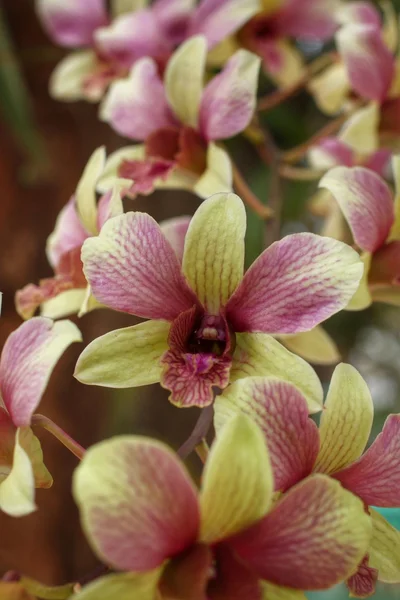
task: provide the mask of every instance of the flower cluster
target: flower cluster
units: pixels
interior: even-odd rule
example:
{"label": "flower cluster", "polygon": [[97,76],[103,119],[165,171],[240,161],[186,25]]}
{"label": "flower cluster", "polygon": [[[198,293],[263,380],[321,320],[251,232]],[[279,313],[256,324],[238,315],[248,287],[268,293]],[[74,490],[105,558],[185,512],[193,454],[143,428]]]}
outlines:
{"label": "flower cluster", "polygon": [[[55,68],[49,89],[56,99],[100,102],[99,117],[122,136],[139,143],[121,147],[107,157],[105,147],[94,150],[71,198],[62,210],[47,243],[47,256],[54,275],[16,291],[16,310],[25,322],[5,341],[0,362],[0,509],[15,518],[36,510],[34,487],[49,488],[53,482],[32,427],[44,427],[81,460],[71,485],[88,541],[105,568],[104,575],[51,590],[22,576],[0,582],[1,598],[53,597],[80,600],[305,600],[307,590],[326,590],[343,581],[354,598],[373,595],[377,582],[400,583],[400,535],[375,508],[400,507],[400,414],[389,415],[380,434],[367,449],[373,421],[373,402],[366,382],[353,366],[341,362],[334,370],[325,400],[320,378],[310,363],[330,365],[340,362],[339,349],[320,324],[342,310],[363,310],[376,301],[400,306],[400,157],[395,155],[399,89],[396,15],[385,1],[380,9],[366,1],[304,0],[114,0],[37,0],[37,12],[52,41],[74,50]],[[75,376],[82,384],[124,389],[160,383],[174,407],[200,409],[199,422],[177,454],[162,442],[134,434],[114,437],[85,450],[46,416],[34,414],[57,361],[71,343],[82,341],[78,326],[62,317],[84,314],[101,307],[140,317],[138,324],[109,332],[86,345],[76,363]],[[319,229],[280,236],[279,219],[283,200],[265,203],[252,192],[236,163],[229,138],[240,135],[255,147],[271,180],[270,197],[279,193],[280,178],[313,179],[319,183],[306,209],[320,217]],[[303,145],[286,152],[280,151],[260,115],[305,88],[320,109],[335,118]],[[151,216],[151,193],[168,187],[196,194],[200,205],[193,215],[175,217],[159,223]],[[245,270],[246,208],[265,222],[266,242],[255,261]],[[183,461],[195,450],[204,462],[200,482],[193,482]],[[306,47],[326,44],[336,47],[311,61]],[[138,196],[145,197],[149,212],[133,211]],[[275,88],[260,99],[261,86]]]}

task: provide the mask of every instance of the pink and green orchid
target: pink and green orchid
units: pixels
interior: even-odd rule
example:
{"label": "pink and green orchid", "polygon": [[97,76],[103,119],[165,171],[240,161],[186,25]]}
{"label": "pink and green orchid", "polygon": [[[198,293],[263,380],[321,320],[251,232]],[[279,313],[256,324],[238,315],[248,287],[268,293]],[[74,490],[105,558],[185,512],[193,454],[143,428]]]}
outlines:
{"label": "pink and green orchid", "polygon": [[259,10],[259,0],[202,0],[197,7],[195,0],[157,0],[149,6],[147,0],[111,0],[112,11],[108,14],[106,0],[36,0],[37,13],[49,35],[55,43],[68,48],[84,48],[67,56],[57,67],[50,82],[50,91],[55,98],[70,101],[85,99],[94,103],[100,100],[111,82],[126,77],[133,64],[145,56],[155,60],[161,73],[175,48],[187,39],[198,34],[205,35],[209,50],[240,27]]}
{"label": "pink and green orchid", "polygon": [[327,189],[335,199],[350,227],[355,243],[362,252],[361,257],[365,265],[364,275],[359,288],[348,307],[352,310],[360,310],[370,305],[373,301],[389,303],[398,306],[400,302],[400,268],[399,264],[400,252],[400,158],[396,155],[393,159],[393,169],[396,186],[395,196],[384,180],[371,170],[361,167],[337,167],[327,172],[320,182],[320,187]]}
{"label": "pink and green orchid", "polygon": [[[302,482],[274,504],[272,469],[262,431],[249,417],[238,416],[228,422],[213,445],[205,465],[200,491],[196,490],[185,468],[167,446],[151,439],[131,436],[113,438],[90,448],[75,473],[73,491],[81,513],[83,527],[95,552],[108,566],[122,573],[108,575],[85,587],[72,600],[118,600],[133,598],[140,600],[231,600],[242,598],[252,600],[305,599],[301,590],[327,588],[352,574],[365,553],[370,539],[370,520],[360,500],[325,475],[315,475]],[[317,571],[314,562],[316,556],[318,560]]]}
{"label": "pink and green orchid", "polygon": [[234,54],[221,72],[204,85],[207,51],[207,38],[201,35],[191,38],[179,47],[169,60],[163,79],[159,75],[156,63],[152,58],[144,58],[135,63],[128,78],[113,84],[100,109],[100,117],[122,135],[145,143],[120,149],[110,157],[100,188],[103,192],[117,176],[133,180],[130,194],[150,194],[156,187],[175,187],[192,190],[203,198],[220,191],[232,191],[232,169],[228,154],[214,142],[231,137],[246,129],[255,110],[260,61],[257,56],[243,49]]}
{"label": "pink and green orchid", "polygon": [[8,337],[2,351],[0,363],[0,509],[12,516],[22,516],[35,510],[34,493],[35,487],[48,489],[52,484],[52,478],[43,462],[43,455],[39,441],[30,428],[32,416],[40,401],[52,372],[59,358],[71,343],[81,341],[81,336],[77,327],[71,321],[61,321],[54,323],[48,318],[36,317],[23,324]]}
{"label": "pink and green orchid", "polygon": [[191,220],[186,236],[182,264],[157,223],[147,214],[132,212],[112,218],[103,227],[98,237],[87,239],[82,248],[84,271],[96,299],[106,306],[151,320],[135,326],[113,331],[93,341],[77,360],[76,376],[82,383],[124,388],[159,382],[171,392],[170,401],[179,406],[207,406],[213,402],[213,387],[225,388],[230,381],[256,374],[287,377],[304,392],[314,410],[320,410],[322,395],[320,382],[309,365],[285,349],[272,335],[300,333],[311,329],[346,306],[356,290],[363,272],[363,266],[356,252],[342,242],[308,233],[290,235],[265,250],[244,275],[244,242],[246,215],[243,203],[235,194],[217,194],[204,201]]}
{"label": "pink and green orchid", "polygon": [[273,378],[254,377],[239,381],[229,387],[215,403],[215,424],[217,432],[234,416],[240,413],[252,417],[264,431],[268,445],[275,482],[275,491],[284,492],[314,472],[329,475],[363,501],[371,517],[373,529],[371,541],[358,573],[347,582],[353,595],[364,597],[373,593],[376,579],[386,582],[400,582],[400,533],[370,506],[391,507],[400,507],[400,415],[389,415],[381,433],[366,452],[364,450],[370,436],[373,419],[373,404],[367,385],[358,372],[351,365],[341,364],[335,370],[321,416],[319,428],[308,416],[309,411],[306,400],[299,390],[289,383]]}

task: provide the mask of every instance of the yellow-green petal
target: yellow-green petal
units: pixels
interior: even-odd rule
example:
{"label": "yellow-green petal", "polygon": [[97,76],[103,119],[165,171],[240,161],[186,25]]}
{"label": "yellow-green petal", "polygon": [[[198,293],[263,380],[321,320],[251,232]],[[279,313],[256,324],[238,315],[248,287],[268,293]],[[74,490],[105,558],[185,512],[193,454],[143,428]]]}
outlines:
{"label": "yellow-green petal", "polygon": [[366,383],[356,369],[350,365],[342,363],[336,367],[332,378],[320,423],[320,451],[317,458],[315,470],[329,474],[340,470],[349,465],[359,458],[365,449],[370,435],[373,419],[373,405],[371,395]]}
{"label": "yellow-green petal", "polygon": [[237,415],[232,418],[221,430],[211,449],[203,474],[202,489],[200,495],[201,523],[200,540],[206,543],[212,543],[232,535],[248,527],[263,517],[270,507],[274,487],[272,471],[267,448],[262,431],[250,418],[244,415]]}
{"label": "yellow-green petal", "polygon": [[384,517],[374,510],[370,508],[370,514],[372,521],[372,535],[369,550],[369,566],[378,569],[378,580],[388,583],[400,583],[400,532],[390,525]]}
{"label": "yellow-green petal", "polygon": [[106,155],[105,154],[105,147],[100,147],[93,152],[86,166],[76,189],[76,200],[77,210],[82,223],[86,230],[93,235],[98,234],[97,220],[96,184],[104,168]]}
{"label": "yellow-green petal", "polygon": [[34,475],[32,465],[27,453],[22,447],[19,440],[20,431],[17,431],[13,457],[13,462],[11,470],[7,477],[0,484],[0,509],[9,515],[15,517],[28,515],[37,509],[34,501],[35,485]]}
{"label": "yellow-green petal", "polygon": [[137,574],[133,573],[123,573],[108,575],[98,579],[84,587],[70,598],[70,600],[158,600],[157,592],[157,588],[160,571],[157,569],[149,572]]}
{"label": "yellow-green petal", "polygon": [[148,321],[137,325],[112,331],[94,340],[87,346],[78,359],[74,376],[84,384],[118,388],[124,388],[140,386],[158,382],[161,374],[160,358],[168,348],[167,340],[170,324],[163,321]]}
{"label": "yellow-green petal", "polygon": [[283,345],[291,351],[308,361],[315,364],[325,364],[327,365],[337,363],[340,359],[339,351],[334,341],[331,337],[320,325],[307,332],[303,332],[295,335],[277,336]]}

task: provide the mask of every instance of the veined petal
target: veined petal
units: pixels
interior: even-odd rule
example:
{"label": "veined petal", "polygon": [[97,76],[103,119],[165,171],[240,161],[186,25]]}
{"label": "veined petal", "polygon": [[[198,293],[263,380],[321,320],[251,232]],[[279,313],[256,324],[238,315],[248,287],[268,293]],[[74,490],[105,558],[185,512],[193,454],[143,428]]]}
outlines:
{"label": "veined petal", "polygon": [[350,83],[345,66],[341,61],[326,69],[320,74],[314,77],[308,85],[308,89],[313,96],[318,107],[322,112],[328,115],[333,115],[337,113],[342,109],[347,97],[351,90]]}
{"label": "veined petal", "polygon": [[376,584],[378,577],[378,571],[375,569],[369,566],[369,556],[366,555],[355,573],[347,579],[346,584],[349,591],[349,597],[354,597],[363,598],[368,597],[375,593]]}
{"label": "veined petal", "polygon": [[262,600],[307,600],[305,595],[302,591],[289,588],[272,584],[273,583],[262,582],[263,595]]}
{"label": "veined petal", "polygon": [[227,305],[227,318],[234,330],[239,332],[250,331],[269,333],[297,333],[311,329],[329,317],[345,307],[357,288],[363,272],[363,266],[357,253],[344,243],[310,233],[300,233],[290,235],[275,243],[262,253],[245,274],[244,278]]}
{"label": "veined petal", "polygon": [[363,167],[336,167],[328,172],[320,181],[319,186],[328,189],[340,206],[353,234],[355,242],[362,249],[374,253],[385,241],[394,222],[394,216],[393,199],[390,189],[382,178],[372,171]]}
{"label": "veined petal", "polygon": [[276,340],[272,337],[265,334],[236,334],[236,347],[233,360],[230,378],[234,381],[242,378],[255,376],[274,377],[288,381],[297,387],[307,400],[309,412],[314,413],[322,410],[323,392],[319,378],[311,366],[301,358],[290,352]]}
{"label": "veined petal", "polygon": [[160,222],[160,227],[164,235],[174,250],[180,262],[182,262],[184,249],[185,239],[191,218],[190,216],[181,216],[168,219]]}
{"label": "veined petal", "polygon": [[20,431],[17,430],[13,455],[13,462],[11,470],[6,478],[0,484],[0,509],[9,515],[17,517],[26,515],[36,510],[36,506],[34,501],[35,483],[32,464],[26,452],[22,447],[19,440],[20,435]]}
{"label": "veined petal", "polygon": [[204,306],[208,314],[218,315],[240,282],[243,275],[244,261],[244,240],[246,225],[246,216],[243,203],[239,197],[234,194],[226,194],[222,193],[212,196],[201,204],[192,219],[187,232],[183,260],[183,271],[191,287],[195,292],[199,300]]}
{"label": "veined petal", "polygon": [[95,74],[98,67],[98,60],[93,50],[85,50],[83,51],[77,51],[69,54],[60,61],[52,72],[49,83],[49,91],[52,98],[63,101],[72,102],[84,99],[90,102],[98,102],[101,98],[107,83],[93,87],[89,90],[86,84],[88,78]]}
{"label": "veined petal", "polygon": [[69,0],[68,4],[60,0],[36,0],[36,10],[47,32],[54,42],[67,47],[85,46],[91,44],[94,30],[107,23],[107,15],[104,0],[87,0],[83,3],[79,0]]}
{"label": "veined petal", "polygon": [[60,212],[57,218],[54,230],[49,236],[46,243],[46,252],[49,262],[54,269],[57,268],[63,256],[76,248],[80,248],[89,235],[83,226],[78,215],[74,196],[72,196],[69,201]]}
{"label": "veined petal", "polygon": [[119,170],[124,161],[139,160],[145,160],[145,146],[141,143],[136,145],[123,147],[112,153],[107,158],[103,172],[97,184],[97,192],[104,193],[111,189],[119,177]]}
{"label": "veined petal", "polygon": [[79,329],[71,321],[60,321],[54,324],[51,320],[41,317],[35,317],[24,323],[7,338],[1,355],[0,370],[1,394],[5,405],[15,425],[20,426],[29,425],[31,417],[40,401],[52,372],[58,360],[69,345],[82,339]]}
{"label": "veined petal", "polygon": [[159,576],[159,570],[155,569],[146,573],[122,573],[107,575],[103,577],[99,578],[85,586],[78,592],[73,595],[69,600],[131,600],[135,598],[138,600],[155,600],[157,592],[157,588]]}
{"label": "veined petal", "polygon": [[99,236],[87,239],[82,249],[82,258],[85,274],[97,300],[115,310],[123,311],[147,318],[171,320],[197,303],[196,297],[187,285],[181,270],[179,262],[173,249],[164,236],[158,224],[147,214],[136,212],[131,212],[114,217],[104,224]]}
{"label": "veined petal", "polygon": [[161,358],[168,348],[167,339],[170,326],[167,322],[157,321],[148,321],[137,325],[112,331],[95,339],[84,349],[77,362],[74,376],[81,382],[86,384],[117,388],[135,387],[159,382],[161,374]]}
{"label": "veined petal", "polygon": [[215,401],[215,410],[214,423],[217,433],[234,414],[247,414],[257,423],[264,433],[270,456],[274,479],[274,490],[285,491],[311,473],[319,450],[319,438],[318,429],[315,424],[308,416],[308,408],[306,400],[296,387],[291,384],[275,378],[252,377],[239,380],[227,388]]}
{"label": "veined petal", "polygon": [[197,129],[198,125],[199,111],[203,87],[207,50],[207,44],[206,39],[202,36],[196,36],[189,39],[185,42],[174,52],[167,65],[165,75],[165,86],[167,99],[175,114],[183,124],[190,126]]}
{"label": "veined petal", "polygon": [[266,443],[261,429],[246,415],[234,415],[220,431],[212,447],[202,475],[202,488],[200,494],[201,525],[200,532],[200,540],[208,544],[222,540],[248,527],[263,517],[271,505],[274,485],[272,470]]}
{"label": "veined petal", "polygon": [[196,194],[203,198],[207,198],[214,194],[222,192],[231,192],[233,185],[232,163],[229,156],[225,150],[216,146],[213,142],[209,142],[207,150],[207,167],[205,172],[200,177],[194,185],[193,190]]}
{"label": "veined petal", "polygon": [[109,219],[124,213],[122,198],[124,191],[129,188],[132,182],[129,180],[118,178],[114,183],[111,189],[101,196],[97,205],[97,230],[100,231],[105,222]]}
{"label": "veined petal", "polygon": [[288,349],[308,361],[315,364],[333,364],[339,362],[340,358],[340,353],[334,341],[326,331],[322,327],[318,326],[309,331],[291,336],[281,336],[279,339]]}
{"label": "veined petal", "polygon": [[364,500],[365,504],[383,507],[400,507],[400,415],[389,415],[381,432],[370,447],[359,460],[346,468],[334,474],[335,478],[340,481],[342,485]]}
{"label": "veined petal", "polygon": [[379,146],[378,127],[379,129],[380,109],[378,103],[372,102],[365,107],[361,108],[348,119],[343,126],[338,136],[340,140],[350,146],[353,150],[361,155],[368,155],[378,150]]}
{"label": "veined petal", "polygon": [[30,460],[34,478],[34,484],[36,488],[49,489],[53,483],[53,479],[43,461],[43,453],[39,439],[34,435],[32,429],[29,427],[22,427],[17,430],[18,442],[21,448],[23,449]]}
{"label": "veined petal", "polygon": [[189,25],[188,36],[199,34],[203,34],[207,40],[208,48],[210,49],[236,31],[256,14],[260,11],[260,5],[259,0],[203,0],[192,14],[191,21]]}
{"label": "veined petal", "polygon": [[372,535],[369,548],[369,562],[370,566],[378,570],[378,580],[388,583],[400,583],[400,532],[390,525],[385,518],[376,511],[370,508],[369,511],[372,522]]}
{"label": "veined petal", "polygon": [[236,537],[231,543],[250,568],[262,578],[275,584],[303,590],[326,589],[353,574],[367,550],[371,532],[371,525],[369,517],[365,512],[361,501],[330,478],[323,475],[315,475],[304,480],[290,490],[264,519]]}
{"label": "veined petal", "polygon": [[205,89],[201,100],[200,113],[200,129],[205,138],[209,140],[217,140],[232,137],[245,129],[253,116],[256,104],[256,97],[261,60],[258,56],[246,50],[238,50],[226,64],[223,70],[210,81]]}
{"label": "veined petal", "polygon": [[89,159],[76,189],[76,206],[78,215],[83,226],[90,234],[95,235],[98,233],[97,218],[96,184],[104,168],[106,157],[105,147],[103,146],[96,149]]}
{"label": "veined petal", "polygon": [[363,262],[364,268],[363,274],[356,292],[352,297],[347,306],[346,305],[346,310],[362,310],[370,306],[373,300],[372,298],[368,280],[371,263],[373,255],[368,252],[363,252],[360,256],[361,261]]}
{"label": "veined petal", "polygon": [[333,374],[320,422],[320,450],[315,469],[325,473],[333,473],[350,464],[360,457],[369,439],[373,420],[373,405],[371,395],[367,385],[356,369],[350,365],[343,363],[337,366]]}
{"label": "veined petal", "polygon": [[158,567],[167,559],[189,547],[197,539],[199,524],[199,508],[195,489],[185,468],[167,446],[154,440],[132,436],[119,436],[97,444],[89,449],[75,472],[73,484],[73,493],[80,509],[83,526],[95,552],[105,562],[118,570],[137,571],[147,571]]}
{"label": "veined petal", "polygon": [[109,91],[100,108],[100,116],[101,120],[108,122],[119,134],[135,140],[144,140],[152,133],[158,129],[176,125],[167,103],[163,84],[158,73],[157,64],[150,58],[142,58],[133,65],[129,77],[112,84]]}
{"label": "veined petal", "polygon": [[380,102],[384,100],[390,88],[394,75],[394,69],[395,61],[391,51],[387,47],[382,36],[381,29],[373,25],[352,23],[342,27],[336,35],[337,46],[345,64],[352,89],[363,98]]}

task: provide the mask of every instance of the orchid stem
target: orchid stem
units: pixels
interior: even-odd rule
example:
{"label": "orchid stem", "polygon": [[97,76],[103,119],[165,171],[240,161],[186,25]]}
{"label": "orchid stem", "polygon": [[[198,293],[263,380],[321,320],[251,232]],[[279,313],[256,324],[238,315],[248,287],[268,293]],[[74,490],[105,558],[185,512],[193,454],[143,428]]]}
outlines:
{"label": "orchid stem", "polygon": [[80,460],[82,460],[85,453],[85,449],[69,435],[60,427],[50,419],[44,415],[36,414],[32,418],[31,426],[39,426],[50,432],[53,436],[57,439],[73,454]]}
{"label": "orchid stem", "polygon": [[279,173],[281,177],[289,180],[300,181],[314,181],[320,179],[324,173],[324,171],[309,168],[297,167],[291,165],[285,164],[281,164],[279,167]]}
{"label": "orchid stem", "polygon": [[201,460],[203,464],[205,463],[208,457],[209,451],[209,447],[206,440],[203,438],[199,444],[195,447],[195,450],[197,454]]}
{"label": "orchid stem", "polygon": [[200,445],[201,445],[209,430],[213,419],[214,411],[213,405],[209,405],[202,410],[192,432],[188,438],[177,451],[178,456],[182,459],[186,458]]}
{"label": "orchid stem", "polygon": [[267,220],[271,218],[273,213],[272,214],[271,208],[263,204],[260,200],[252,191],[249,187],[236,165],[232,164],[233,172],[233,181],[235,189],[245,203],[259,216],[264,220]]}

